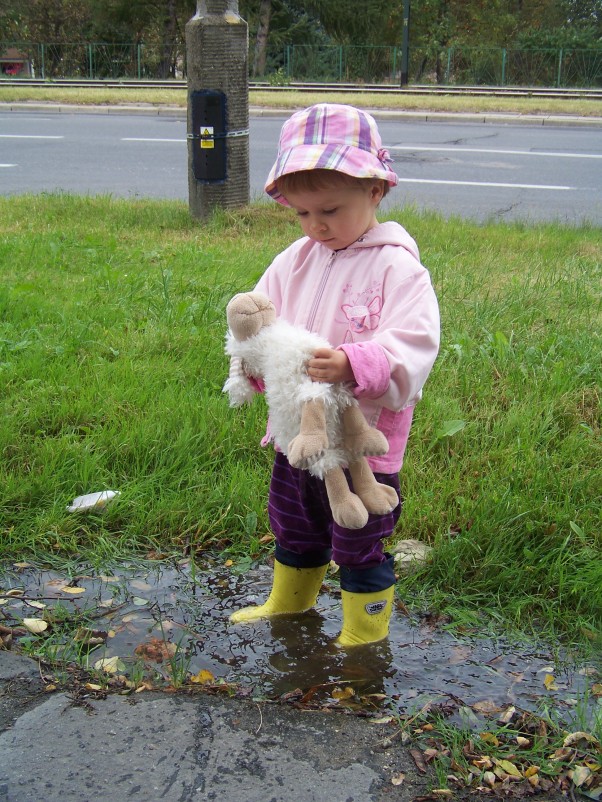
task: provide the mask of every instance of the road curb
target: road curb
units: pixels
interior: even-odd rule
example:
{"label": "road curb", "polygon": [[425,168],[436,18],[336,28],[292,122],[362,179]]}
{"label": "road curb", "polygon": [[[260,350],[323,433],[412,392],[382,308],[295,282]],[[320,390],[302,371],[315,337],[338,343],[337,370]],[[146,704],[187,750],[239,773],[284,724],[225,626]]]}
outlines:
{"label": "road curb", "polygon": [[[376,118],[382,120],[401,120],[407,122],[443,122],[489,124],[501,124],[566,127],[602,127],[602,117],[589,117],[565,115],[544,115],[494,112],[472,113],[374,109],[365,107]],[[145,105],[124,105],[116,106],[102,105],[98,106],[40,102],[8,103],[0,102],[0,111],[33,111],[37,112],[71,114],[78,113],[108,115],[134,115],[167,117],[186,120],[187,110],[182,107]],[[251,117],[286,117],[293,113],[291,109],[255,107],[251,105],[249,112]]]}

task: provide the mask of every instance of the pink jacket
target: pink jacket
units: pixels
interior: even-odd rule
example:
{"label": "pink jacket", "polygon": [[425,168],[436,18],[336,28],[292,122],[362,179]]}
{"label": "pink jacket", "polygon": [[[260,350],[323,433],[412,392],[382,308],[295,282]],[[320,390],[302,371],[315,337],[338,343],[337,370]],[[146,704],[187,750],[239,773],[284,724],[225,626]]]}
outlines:
{"label": "pink jacket", "polygon": [[373,471],[396,473],[401,467],[410,429],[414,406],[421,397],[422,389],[438,353],[440,328],[438,304],[428,272],[420,263],[417,245],[402,226],[394,222],[385,222],[368,231],[363,237],[343,250],[335,252],[306,237],[299,239],[278,255],[257,284],[256,289],[267,295],[275,305],[278,315],[291,323],[322,334],[335,347],[343,349],[349,358],[356,380],[354,392],[369,423],[383,432],[389,443],[388,455],[369,459]]}

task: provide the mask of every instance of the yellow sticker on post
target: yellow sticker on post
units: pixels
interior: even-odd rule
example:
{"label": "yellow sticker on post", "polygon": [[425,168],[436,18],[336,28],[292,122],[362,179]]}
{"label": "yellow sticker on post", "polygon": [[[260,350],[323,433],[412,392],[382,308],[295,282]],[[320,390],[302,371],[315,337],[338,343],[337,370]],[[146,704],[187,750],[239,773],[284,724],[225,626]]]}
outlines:
{"label": "yellow sticker on post", "polygon": [[201,149],[214,149],[215,145],[214,136],[214,127],[210,126],[201,126],[201,136],[200,143]]}

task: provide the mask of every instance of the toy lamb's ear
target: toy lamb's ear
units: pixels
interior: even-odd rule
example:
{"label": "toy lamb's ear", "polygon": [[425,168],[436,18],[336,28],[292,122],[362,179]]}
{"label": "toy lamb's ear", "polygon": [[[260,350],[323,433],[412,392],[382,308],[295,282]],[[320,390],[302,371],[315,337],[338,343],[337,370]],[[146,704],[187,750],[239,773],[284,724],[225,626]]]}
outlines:
{"label": "toy lamb's ear", "polygon": [[225,383],[223,388],[223,392],[228,394],[231,407],[237,407],[241,406],[245,403],[250,403],[254,398],[256,391],[253,385],[245,373],[241,359],[237,357],[232,357],[230,361],[229,377]]}
{"label": "toy lamb's ear", "polygon": [[226,312],[228,324],[236,340],[242,341],[254,336],[265,326],[273,323],[276,318],[275,308],[271,301],[263,294],[256,292],[236,294],[228,303]]}

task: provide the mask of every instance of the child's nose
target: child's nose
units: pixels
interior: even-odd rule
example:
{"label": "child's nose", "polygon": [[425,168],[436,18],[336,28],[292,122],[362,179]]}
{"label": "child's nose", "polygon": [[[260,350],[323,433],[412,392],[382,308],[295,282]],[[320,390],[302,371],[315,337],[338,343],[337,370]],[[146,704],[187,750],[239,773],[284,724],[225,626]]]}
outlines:
{"label": "child's nose", "polygon": [[313,221],[312,222],[312,230],[316,231],[320,231],[325,230],[326,227],[324,222],[321,220],[315,220]]}

